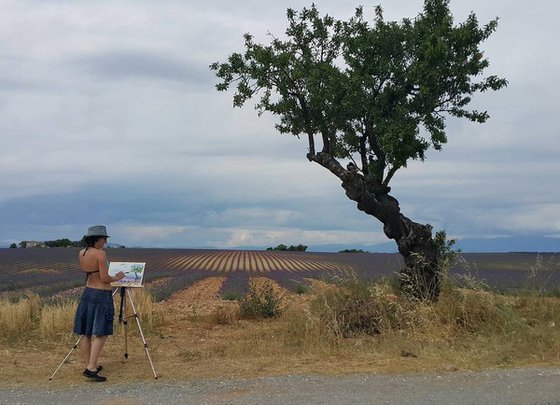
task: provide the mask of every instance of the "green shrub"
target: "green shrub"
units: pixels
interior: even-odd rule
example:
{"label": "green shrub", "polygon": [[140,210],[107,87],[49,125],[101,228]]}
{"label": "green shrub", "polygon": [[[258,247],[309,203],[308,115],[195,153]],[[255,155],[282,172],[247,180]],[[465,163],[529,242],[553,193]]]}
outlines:
{"label": "green shrub", "polygon": [[242,299],[240,303],[240,317],[246,319],[271,318],[278,317],[281,313],[281,298],[273,291],[272,284],[267,281],[262,288],[258,289],[256,286],[252,285],[249,294]]}
{"label": "green shrub", "polygon": [[309,292],[310,290],[310,286],[304,283],[298,283],[293,290],[296,294],[305,294]]}
{"label": "green shrub", "polygon": [[365,283],[360,281],[354,281],[345,284],[336,289],[329,290],[322,294],[313,301],[311,306],[312,310],[319,318],[323,326],[329,333],[341,337],[350,337],[362,334],[373,335],[380,333],[384,330],[402,329],[412,324],[414,319],[413,305],[404,301],[396,302],[397,296],[388,292],[387,285]]}
{"label": "green shrub", "polygon": [[334,334],[344,337],[350,337],[362,333],[370,335],[378,334],[380,331],[380,326],[379,311],[376,305],[367,299],[354,299],[345,294],[338,294],[331,297],[329,310],[324,312],[322,319],[326,324],[328,330]]}

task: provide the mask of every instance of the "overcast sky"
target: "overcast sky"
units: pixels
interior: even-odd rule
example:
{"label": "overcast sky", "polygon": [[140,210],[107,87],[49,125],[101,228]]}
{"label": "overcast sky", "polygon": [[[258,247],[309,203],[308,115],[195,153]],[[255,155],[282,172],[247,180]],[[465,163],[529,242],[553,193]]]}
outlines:
{"label": "overcast sky", "polygon": [[[249,246],[275,246],[279,243],[317,245],[330,243],[371,244],[387,241],[377,220],[362,213],[346,197],[338,179],[306,158],[306,142],[274,130],[275,118],[266,113],[259,118],[251,107],[232,109],[232,93],[218,93],[214,88],[216,80],[207,65],[243,48],[243,34],[250,31],[260,43],[268,40],[267,31],[281,36],[286,28],[285,8],[300,9],[311,4],[302,0],[200,1],[52,1],[0,0],[0,247],[23,240],[80,239],[90,225],[107,224],[113,242],[129,246],[242,248]],[[450,5],[459,23],[473,10],[482,24],[499,15],[499,29],[482,45],[491,64],[488,73],[508,78],[509,86],[502,91],[479,95],[472,106],[488,110],[492,118],[484,125],[448,119],[448,143],[441,152],[430,152],[425,162],[413,162],[393,178],[393,194],[400,202],[403,213],[417,222],[428,223],[459,239],[519,235],[560,236],[560,156],[558,95],[560,3],[550,0],[527,2],[519,0],[455,1]],[[422,0],[387,0],[381,3],[389,20],[413,17],[422,9]],[[348,18],[360,3],[370,12],[378,2],[316,1],[319,11],[340,18]]]}

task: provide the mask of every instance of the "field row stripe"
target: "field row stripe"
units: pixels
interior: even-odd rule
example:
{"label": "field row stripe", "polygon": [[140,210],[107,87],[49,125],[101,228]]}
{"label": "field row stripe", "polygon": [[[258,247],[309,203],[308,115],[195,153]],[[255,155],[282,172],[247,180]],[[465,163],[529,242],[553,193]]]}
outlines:
{"label": "field row stripe", "polygon": [[[292,257],[274,252],[240,251],[213,251],[209,252],[198,252],[193,254],[176,256],[166,259],[157,259],[153,261],[146,260],[151,267],[156,268],[165,268],[177,270],[205,270],[217,273],[231,273],[237,271],[260,273],[272,271],[285,271],[289,272],[310,271],[339,270],[340,268],[336,263],[314,259],[310,259],[297,257]],[[69,264],[63,263],[57,263],[48,267],[51,268],[64,268],[69,266]]]}

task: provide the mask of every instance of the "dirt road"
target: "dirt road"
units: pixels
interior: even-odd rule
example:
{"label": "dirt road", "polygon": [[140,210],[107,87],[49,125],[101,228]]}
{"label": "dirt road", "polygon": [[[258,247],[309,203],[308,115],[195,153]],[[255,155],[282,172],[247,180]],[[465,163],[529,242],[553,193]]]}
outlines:
{"label": "dirt road", "polygon": [[224,379],[177,382],[163,380],[125,384],[107,384],[85,383],[64,388],[58,386],[39,388],[0,388],[0,404],[36,404],[86,403],[94,401],[103,404],[245,404],[417,404],[560,404],[560,368],[525,368],[523,369],[495,370],[480,372],[461,372],[445,374],[397,375],[377,375],[327,376],[305,375],[272,377],[249,379]]}

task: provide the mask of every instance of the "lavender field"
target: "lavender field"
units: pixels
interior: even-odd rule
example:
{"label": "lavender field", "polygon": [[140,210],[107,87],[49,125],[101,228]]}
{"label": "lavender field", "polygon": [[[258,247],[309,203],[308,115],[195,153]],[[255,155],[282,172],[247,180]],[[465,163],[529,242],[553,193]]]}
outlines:
{"label": "lavender field", "polygon": [[[216,276],[227,277],[221,289],[221,294],[232,293],[243,295],[248,291],[251,277],[268,277],[287,289],[293,290],[310,278],[333,280],[351,276],[366,280],[373,280],[383,277],[392,277],[403,265],[402,257],[397,254],[369,253],[328,253],[216,250],[166,249],[107,249],[110,261],[125,261],[146,262],[145,282],[156,299],[165,299],[175,292],[184,289],[202,278]],[[31,290],[45,297],[58,295],[84,285],[84,275],[78,268],[78,248],[37,248],[33,249],[0,249],[0,294],[15,294]],[[499,290],[527,287],[558,291],[560,284],[560,255],[528,253],[463,254],[449,272],[460,283],[465,280],[477,280]]]}

